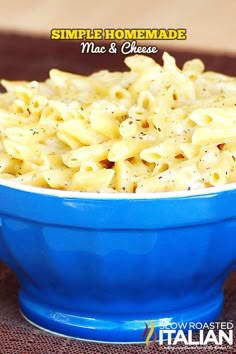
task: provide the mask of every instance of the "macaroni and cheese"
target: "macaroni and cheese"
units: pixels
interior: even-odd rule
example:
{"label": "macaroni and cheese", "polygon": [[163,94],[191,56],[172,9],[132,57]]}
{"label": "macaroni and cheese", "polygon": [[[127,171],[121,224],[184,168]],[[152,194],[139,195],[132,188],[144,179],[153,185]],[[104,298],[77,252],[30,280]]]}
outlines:
{"label": "macaroni and cheese", "polygon": [[1,80],[6,92],[0,95],[0,178],[40,187],[91,192],[158,192],[195,189],[226,184],[236,181],[236,78],[213,72],[205,72],[203,63],[198,59],[186,62],[181,71],[176,65],[174,58],[164,52],[162,67],[149,57],[138,55],[126,57],[125,62],[130,70],[126,72],[109,72],[105,70],[86,76],[64,72],[54,69],[50,70],[50,78],[43,83]]}

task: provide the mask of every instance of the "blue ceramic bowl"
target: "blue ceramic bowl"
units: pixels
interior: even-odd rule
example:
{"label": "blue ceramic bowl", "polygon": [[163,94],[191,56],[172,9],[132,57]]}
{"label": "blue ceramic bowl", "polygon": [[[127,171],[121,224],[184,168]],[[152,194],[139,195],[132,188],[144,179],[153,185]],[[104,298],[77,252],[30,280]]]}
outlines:
{"label": "blue ceramic bowl", "polygon": [[2,181],[0,187],[0,223],[1,227],[0,248],[0,258],[14,270],[20,283],[19,297],[20,307],[25,317],[40,327],[61,334],[89,340],[117,342],[136,342],[143,341],[142,335],[146,324],[152,319],[157,330],[161,323],[192,322],[207,322],[215,320],[221,312],[223,300],[222,287],[226,277],[236,266],[236,185],[232,184],[219,188],[211,188],[195,191],[135,195],[125,194],[101,194],[58,191],[18,185],[11,182]]}

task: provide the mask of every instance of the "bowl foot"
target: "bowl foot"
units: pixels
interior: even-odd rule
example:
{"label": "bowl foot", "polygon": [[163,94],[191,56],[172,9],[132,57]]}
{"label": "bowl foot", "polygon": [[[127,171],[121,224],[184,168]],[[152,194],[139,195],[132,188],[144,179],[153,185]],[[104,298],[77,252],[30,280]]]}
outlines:
{"label": "bowl foot", "polygon": [[196,306],[171,313],[163,313],[159,316],[155,314],[147,315],[143,314],[134,316],[121,316],[99,317],[94,314],[86,315],[78,315],[75,313],[70,313],[65,310],[40,303],[21,290],[19,294],[20,309],[24,318],[34,325],[42,329],[54,334],[85,340],[100,342],[119,343],[140,343],[145,341],[144,332],[147,324],[150,329],[150,321],[154,322],[156,334],[163,324],[171,326],[171,330],[182,323],[187,324],[186,329],[182,328],[186,333],[189,328],[189,324],[194,323],[208,323],[216,320],[222,310],[223,302],[223,292],[220,292],[212,299]]}

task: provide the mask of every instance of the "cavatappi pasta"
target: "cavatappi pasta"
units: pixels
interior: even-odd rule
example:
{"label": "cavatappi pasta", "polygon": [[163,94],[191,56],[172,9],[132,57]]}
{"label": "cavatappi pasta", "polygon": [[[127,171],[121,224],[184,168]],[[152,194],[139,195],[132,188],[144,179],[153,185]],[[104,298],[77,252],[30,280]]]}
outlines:
{"label": "cavatappi pasta", "polygon": [[174,58],[164,52],[162,67],[149,57],[138,55],[126,57],[125,62],[130,70],[126,72],[109,72],[105,70],[86,76],[68,73],[53,69],[50,73],[50,78],[44,82],[13,82],[1,80],[6,92],[0,95],[0,178],[40,187],[91,192],[158,192],[195,189],[226,184],[236,181],[236,78],[213,72],[204,72],[204,64],[197,59],[186,62],[181,70],[176,66]]}

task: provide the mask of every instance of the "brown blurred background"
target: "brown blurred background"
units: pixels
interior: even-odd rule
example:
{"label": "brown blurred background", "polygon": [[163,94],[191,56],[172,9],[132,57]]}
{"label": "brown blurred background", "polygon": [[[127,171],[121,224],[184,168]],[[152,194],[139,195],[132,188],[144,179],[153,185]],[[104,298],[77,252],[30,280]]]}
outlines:
{"label": "brown blurred background", "polygon": [[[177,41],[162,41],[152,42],[161,51],[154,55],[155,60],[161,62],[163,50],[168,50],[170,54],[174,55],[177,61],[177,65],[181,67],[185,61],[196,57],[201,58],[206,65],[206,69],[217,71],[236,76],[236,67],[235,63],[236,53],[236,22],[234,16],[236,12],[236,0],[200,0],[196,1],[182,0],[148,0],[144,1],[130,0],[109,1],[105,0],[96,1],[56,0],[0,0],[0,78],[6,78],[12,80],[43,80],[47,78],[49,69],[55,67],[62,70],[85,74],[101,69],[124,70],[125,66],[123,62],[125,56],[120,53],[114,55],[108,54],[82,54],[79,41],[55,41],[49,40],[51,28],[187,28],[187,40]],[[143,46],[145,43],[140,41]]]}
{"label": "brown blurred background", "polygon": [[135,28],[139,27],[158,28],[187,28],[188,39],[185,41],[168,41],[168,46],[178,48],[203,50],[212,51],[219,51],[222,53],[236,53],[236,23],[235,19],[236,9],[236,0],[200,0],[196,1],[182,0],[147,0],[143,1],[133,0],[124,0],[114,1],[102,0],[98,1],[54,0],[0,0],[0,29],[25,32],[25,33],[49,36],[50,30],[54,27],[84,28],[95,27],[103,28],[108,27],[119,28]]}

